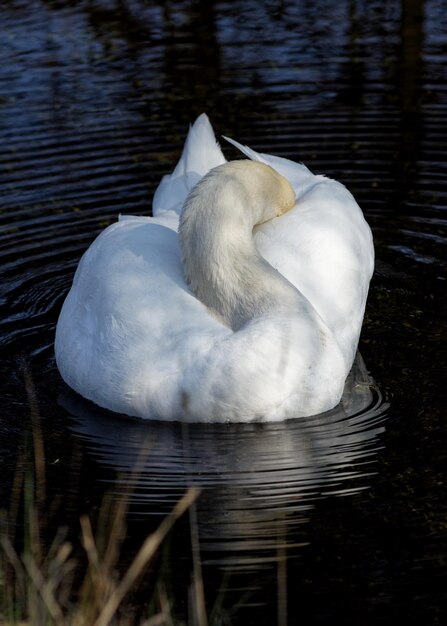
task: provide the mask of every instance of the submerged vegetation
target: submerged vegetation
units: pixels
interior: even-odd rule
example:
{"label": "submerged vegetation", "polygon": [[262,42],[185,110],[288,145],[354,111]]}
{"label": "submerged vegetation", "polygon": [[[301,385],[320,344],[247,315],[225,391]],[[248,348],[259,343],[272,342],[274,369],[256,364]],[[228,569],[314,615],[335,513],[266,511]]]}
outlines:
{"label": "submerged vegetation", "polygon": [[[28,453],[18,459],[9,510],[1,512],[0,539],[0,626],[109,626],[174,626],[169,600],[163,584],[157,582],[143,609],[132,604],[131,595],[138,587],[144,573],[153,562],[175,522],[192,506],[199,494],[199,489],[189,488],[155,531],[148,535],[135,555],[123,569],[122,549],[126,534],[126,522],[129,504],[130,487],[126,496],[115,502],[109,494],[104,500],[94,525],[89,515],[83,515],[79,521],[79,545],[68,537],[68,528],[60,527],[50,534],[46,487],[45,452],[33,380],[25,368],[24,375],[30,410],[32,445],[27,446]],[[193,610],[195,622],[201,626],[206,624],[201,580],[193,580],[194,595]],[[134,474],[139,472],[140,459],[135,465]],[[20,534],[16,528],[24,529]]]}

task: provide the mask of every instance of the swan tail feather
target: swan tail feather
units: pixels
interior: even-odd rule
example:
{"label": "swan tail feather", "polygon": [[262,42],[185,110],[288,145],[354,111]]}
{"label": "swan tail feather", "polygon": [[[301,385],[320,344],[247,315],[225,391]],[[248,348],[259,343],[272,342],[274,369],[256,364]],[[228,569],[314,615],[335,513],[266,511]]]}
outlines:
{"label": "swan tail feather", "polygon": [[212,126],[207,115],[203,112],[190,127],[188,134],[186,138],[181,156],[172,173],[163,177],[154,195],[153,202],[153,215],[157,216],[169,210],[173,210],[179,214],[187,195],[198,181],[211,169],[226,162],[225,158],[216,139]]}
{"label": "swan tail feather", "polygon": [[214,132],[208,117],[205,113],[202,113],[190,128],[183,150],[182,156],[173,173],[176,174],[178,169],[180,174],[188,175],[190,173],[198,174],[203,176],[211,169],[226,162],[226,160],[215,137]]}

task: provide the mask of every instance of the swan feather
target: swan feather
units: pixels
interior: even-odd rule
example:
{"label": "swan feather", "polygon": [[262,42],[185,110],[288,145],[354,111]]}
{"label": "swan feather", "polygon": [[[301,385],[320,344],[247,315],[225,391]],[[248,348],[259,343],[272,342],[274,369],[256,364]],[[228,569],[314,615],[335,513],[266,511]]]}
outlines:
{"label": "swan feather", "polygon": [[[276,420],[319,413],[337,405],[356,351],[374,259],[371,233],[354,198],[342,184],[322,176],[315,176],[304,166],[282,158],[256,152],[233,141],[250,159],[269,166],[292,187],[297,203],[285,213],[257,225],[253,231],[251,264],[245,265],[254,275],[237,274],[237,262],[226,265],[243,284],[239,292],[242,314],[223,319],[196,296],[193,285],[186,282],[177,229],[181,210],[196,185],[215,168],[225,168],[221,177],[230,172],[207,117],[203,114],[189,130],[182,156],[172,174],[164,176],[153,199],[154,217],[134,216],[124,217],[101,233],[81,259],[58,321],[55,342],[56,361],[63,379],[81,395],[110,410],[129,415],[167,420],[226,421]],[[212,240],[198,236],[198,244],[224,246],[224,234],[215,228]],[[260,275],[268,276],[267,295],[264,299],[255,283]],[[211,217],[217,210],[210,194],[207,199]],[[253,297],[255,313],[249,316],[249,297]],[[234,179],[228,189],[236,189]]]}

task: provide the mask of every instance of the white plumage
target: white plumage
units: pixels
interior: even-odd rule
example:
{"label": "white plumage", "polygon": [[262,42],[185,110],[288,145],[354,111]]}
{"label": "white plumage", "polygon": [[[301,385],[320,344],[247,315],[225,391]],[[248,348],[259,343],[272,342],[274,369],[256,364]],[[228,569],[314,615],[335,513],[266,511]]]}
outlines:
{"label": "white plumage", "polygon": [[[181,158],[172,174],[163,178],[153,198],[153,217],[124,217],[101,233],[83,256],[58,321],[55,345],[56,359],[62,377],[77,392],[101,406],[125,414],[154,419],[198,421],[228,421],[275,420],[324,412],[338,403],[357,348],[374,257],[371,233],[354,198],[341,183],[311,173],[305,166],[282,158],[258,153],[231,140],[247,156],[274,169],[244,161],[226,164],[207,117],[202,114],[190,129]],[[178,220],[186,201],[181,230],[183,259],[179,250]],[[199,293],[209,306],[198,300]],[[295,192],[296,204],[289,202]]]}

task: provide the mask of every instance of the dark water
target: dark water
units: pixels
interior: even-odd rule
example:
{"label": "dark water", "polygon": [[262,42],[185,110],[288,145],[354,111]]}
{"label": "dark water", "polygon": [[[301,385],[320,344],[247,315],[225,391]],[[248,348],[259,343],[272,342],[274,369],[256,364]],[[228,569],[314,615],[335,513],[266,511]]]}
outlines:
{"label": "dark water", "polygon": [[[30,428],[30,404],[23,373],[30,372],[36,389],[45,441],[49,499],[60,502],[61,517],[75,530],[80,512],[95,511],[106,489],[119,498],[142,445],[148,454],[133,491],[129,523],[129,551],[167,513],[189,484],[205,489],[190,517],[178,524],[163,555],[161,572],[179,618],[187,617],[193,553],[199,549],[210,624],[396,624],[445,624],[447,538],[445,408],[445,237],[447,185],[447,8],[443,0],[359,1],[197,1],[159,2],[147,0],[83,1],[6,0],[1,4],[0,127],[0,370],[2,378],[0,432],[1,505],[8,507],[11,483]],[[80,256],[96,235],[120,213],[149,213],[152,194],[161,176],[174,166],[189,122],[206,110],[216,130],[260,150],[305,162],[313,171],[339,178],[356,195],[374,232],[377,260],[359,348],[374,382],[359,360],[342,406],[323,416],[271,425],[200,427],[126,421],[100,413],[67,390],[56,371],[53,354],[53,335],[58,313]]]}

